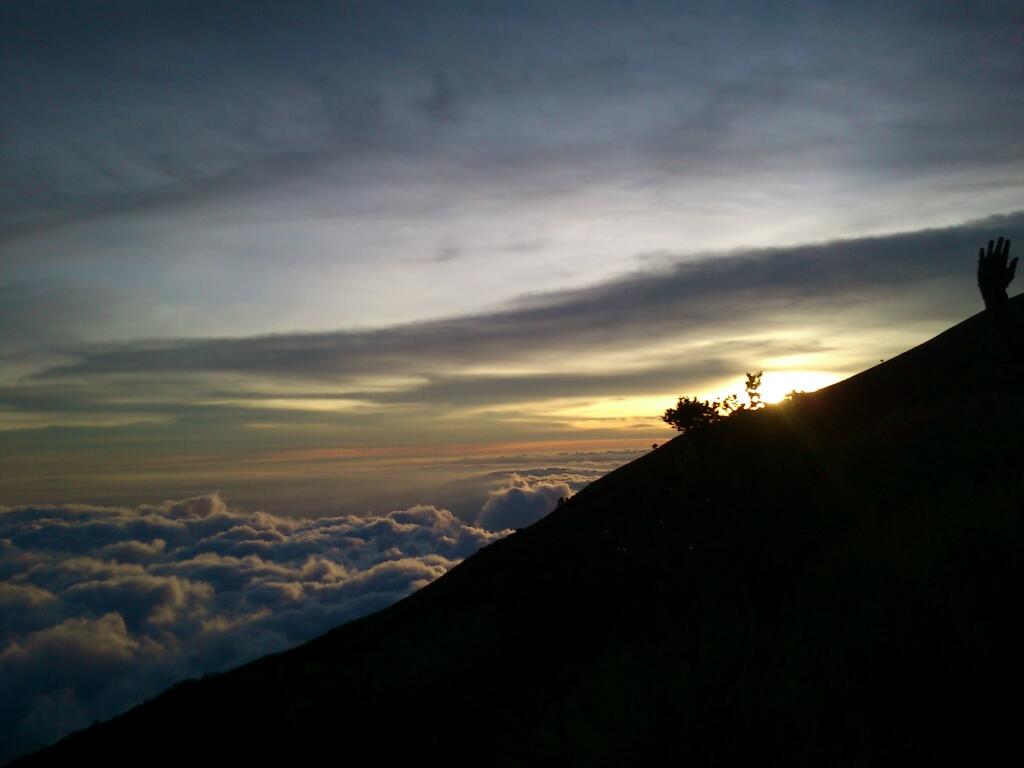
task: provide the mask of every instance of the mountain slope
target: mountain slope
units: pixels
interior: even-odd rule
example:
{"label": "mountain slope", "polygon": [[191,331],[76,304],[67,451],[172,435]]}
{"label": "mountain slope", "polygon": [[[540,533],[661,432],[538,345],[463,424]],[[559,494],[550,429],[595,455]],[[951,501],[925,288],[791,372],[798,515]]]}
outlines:
{"label": "mountain slope", "polygon": [[261,764],[324,755],[338,763],[399,760],[497,765],[662,763],[851,765],[977,758],[1004,748],[1024,751],[1015,739],[1024,660],[1024,527],[1022,523],[1024,422],[1016,373],[981,314],[893,360],[784,407],[739,415],[699,435],[677,439],[592,484],[544,520],[483,550],[431,585],[385,611],[339,628],[303,646],[203,680],[187,682],[122,716],[77,734],[16,765],[48,765],[95,759],[109,765],[219,758]]}

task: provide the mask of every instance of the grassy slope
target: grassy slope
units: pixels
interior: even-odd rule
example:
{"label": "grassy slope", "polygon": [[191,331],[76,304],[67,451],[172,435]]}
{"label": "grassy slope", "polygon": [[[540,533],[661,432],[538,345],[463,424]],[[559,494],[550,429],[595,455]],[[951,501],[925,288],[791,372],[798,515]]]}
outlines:
{"label": "grassy slope", "polygon": [[265,763],[325,752],[336,763],[405,759],[506,765],[651,763],[656,762],[862,765],[979,755],[1002,745],[1024,750],[1015,740],[1023,666],[1024,527],[1022,521],[1024,425],[1012,370],[1002,364],[984,317],[976,317],[906,354],[792,405],[737,417],[699,436],[680,438],[595,482],[546,519],[476,554],[448,575],[392,608],[335,630],[303,646],[221,675],[183,684],[118,718],[71,737],[24,764],[45,765],[99,758],[106,765],[222,756]]}

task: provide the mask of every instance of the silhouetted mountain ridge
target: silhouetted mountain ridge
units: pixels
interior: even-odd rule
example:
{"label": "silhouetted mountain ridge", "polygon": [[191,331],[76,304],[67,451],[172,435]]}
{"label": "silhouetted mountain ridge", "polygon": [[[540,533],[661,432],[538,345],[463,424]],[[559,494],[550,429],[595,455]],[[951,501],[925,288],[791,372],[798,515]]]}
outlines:
{"label": "silhouetted mountain ridge", "polygon": [[184,683],[119,717],[74,735],[17,765],[45,765],[98,760],[107,765],[221,759],[262,764],[328,754],[334,763],[415,760],[425,764],[544,765],[693,764],[871,765],[981,759],[1022,749],[1016,738],[1024,655],[1024,526],[1021,519],[1023,426],[1019,375],[981,314],[888,362],[785,406],[739,415],[696,435],[678,438],[591,484],[542,521],[478,552],[441,579],[385,611],[348,624],[297,648],[226,673]]}

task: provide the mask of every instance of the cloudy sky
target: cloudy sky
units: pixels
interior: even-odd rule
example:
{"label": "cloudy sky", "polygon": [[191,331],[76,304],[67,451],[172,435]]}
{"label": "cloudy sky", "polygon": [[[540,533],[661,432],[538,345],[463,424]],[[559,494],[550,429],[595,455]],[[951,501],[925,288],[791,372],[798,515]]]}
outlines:
{"label": "cloudy sky", "polygon": [[[245,658],[212,650],[202,627],[258,626],[268,648],[299,641],[259,612],[279,599],[321,618],[297,625],[312,633],[363,609],[335,608],[333,586],[387,564],[419,558],[372,606],[404,593],[507,528],[527,523],[581,484],[670,436],[657,416],[681,394],[739,390],[746,370],[764,369],[768,398],[832,382],[918,343],[980,309],[971,273],[977,246],[992,236],[1024,237],[1024,10],[1019,2],[450,2],[6,1],[0,10],[0,596],[22,607],[0,636],[0,668],[17,668],[23,696],[0,727],[14,750],[51,737],[49,706],[76,712],[75,724],[112,712],[173,679]],[[145,662],[147,687],[104,692],[88,681],[33,683],[34,651],[95,636],[122,670]],[[344,527],[406,514],[428,532],[414,551],[344,532],[336,543],[303,548],[317,526]],[[230,529],[292,543],[280,551],[236,555],[206,544]],[[176,505],[203,510],[229,527],[162,533],[184,521]],[[247,575],[219,581],[193,562],[211,556],[236,558]],[[307,558],[329,561],[348,575],[328,576]],[[87,598],[90,584],[108,584],[103,598]],[[67,534],[28,546],[52,527]],[[138,519],[163,519],[139,534]]]}

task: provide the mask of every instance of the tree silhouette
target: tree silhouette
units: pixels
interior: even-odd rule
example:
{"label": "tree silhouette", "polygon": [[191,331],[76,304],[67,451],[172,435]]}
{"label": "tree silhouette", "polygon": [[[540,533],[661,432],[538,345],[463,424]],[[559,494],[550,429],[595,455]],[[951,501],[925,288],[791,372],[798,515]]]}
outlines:
{"label": "tree silhouette", "polygon": [[761,399],[760,390],[763,373],[763,369],[753,373],[747,371],[746,376],[745,390],[748,396],[749,406],[750,410],[756,410],[764,406],[764,404]]}
{"label": "tree silhouette", "polygon": [[687,434],[701,429],[726,418],[741,407],[735,395],[730,395],[721,400],[708,401],[686,396],[680,397],[675,408],[666,409],[662,417],[663,421],[673,426],[683,434]]}
{"label": "tree silhouette", "polygon": [[684,435],[704,428],[714,423],[721,421],[738,412],[748,410],[758,410],[764,406],[759,392],[763,371],[758,371],[754,373],[747,372],[745,388],[749,402],[748,406],[741,404],[737,395],[731,393],[720,400],[701,400],[696,397],[688,396],[680,397],[675,407],[666,409],[661,419],[673,426]]}

